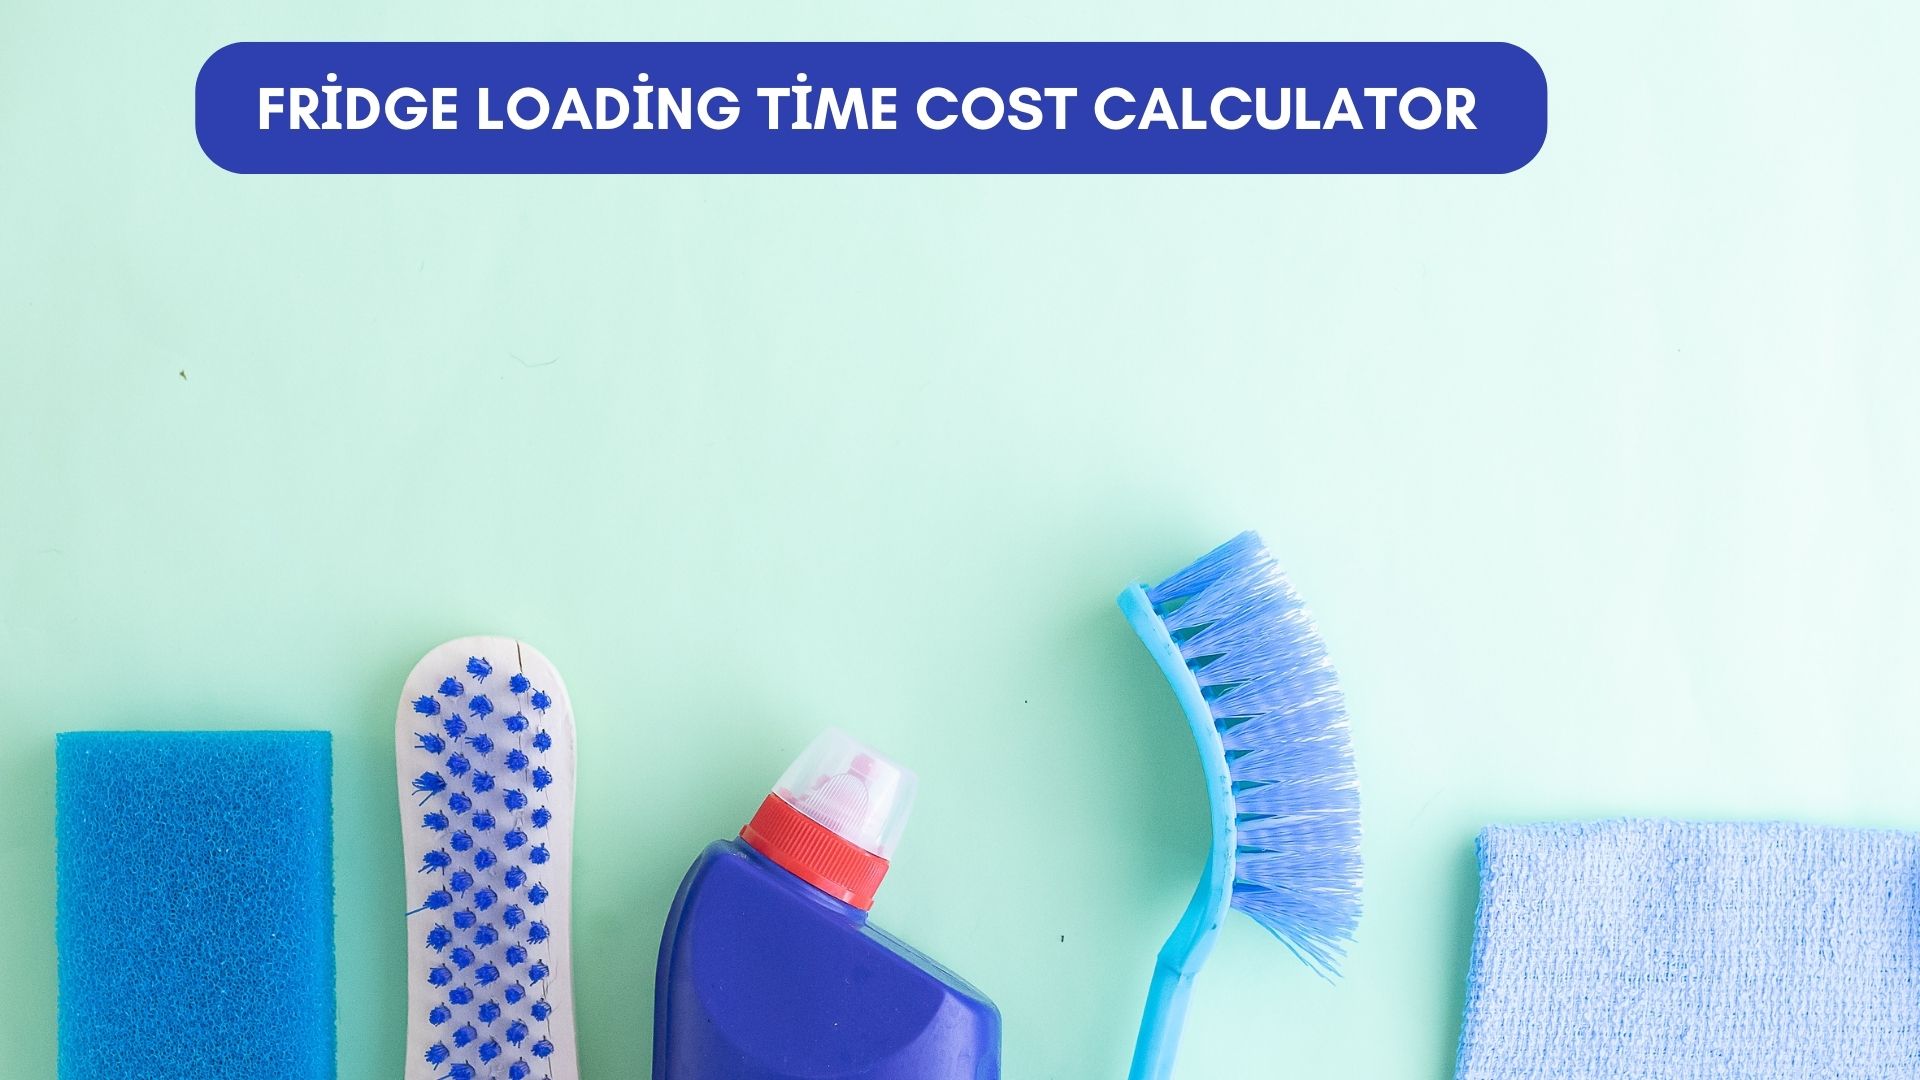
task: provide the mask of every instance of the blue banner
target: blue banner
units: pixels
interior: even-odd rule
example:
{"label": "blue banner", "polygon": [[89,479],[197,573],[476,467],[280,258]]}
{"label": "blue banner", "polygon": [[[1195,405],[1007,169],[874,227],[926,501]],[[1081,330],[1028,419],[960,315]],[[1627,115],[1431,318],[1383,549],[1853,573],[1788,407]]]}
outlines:
{"label": "blue banner", "polygon": [[1523,167],[1539,152],[1547,131],[1547,86],[1541,67],[1524,49],[1501,43],[318,43],[229,44],[205,61],[196,84],[196,130],[205,154],[220,167],[239,173],[1502,173]]}

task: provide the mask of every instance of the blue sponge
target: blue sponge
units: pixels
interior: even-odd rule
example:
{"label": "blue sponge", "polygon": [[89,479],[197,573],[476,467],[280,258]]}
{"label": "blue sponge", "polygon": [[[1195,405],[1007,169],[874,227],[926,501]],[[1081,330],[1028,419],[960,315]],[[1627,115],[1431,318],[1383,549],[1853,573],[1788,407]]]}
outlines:
{"label": "blue sponge", "polygon": [[332,1079],[336,1068],[331,837],[331,741],[327,732],[61,733],[57,749],[59,1076],[63,1080],[141,1077],[151,1080]]}

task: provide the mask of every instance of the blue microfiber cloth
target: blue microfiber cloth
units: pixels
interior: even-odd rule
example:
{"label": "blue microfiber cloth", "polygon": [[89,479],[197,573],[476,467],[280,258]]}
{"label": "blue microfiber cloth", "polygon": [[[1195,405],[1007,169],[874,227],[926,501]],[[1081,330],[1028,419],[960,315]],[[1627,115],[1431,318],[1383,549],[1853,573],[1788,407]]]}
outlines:
{"label": "blue microfiber cloth", "polygon": [[1458,1066],[1460,1080],[1888,1080],[1920,1078],[1920,837],[1901,833],[1777,824],[1695,824],[1660,821],[1488,828],[1480,837],[1481,896]]}
{"label": "blue microfiber cloth", "polygon": [[330,736],[323,732],[146,733],[61,733],[57,745],[57,939],[59,958],[59,1075],[62,1080],[259,1080],[333,1080],[335,1065]]}

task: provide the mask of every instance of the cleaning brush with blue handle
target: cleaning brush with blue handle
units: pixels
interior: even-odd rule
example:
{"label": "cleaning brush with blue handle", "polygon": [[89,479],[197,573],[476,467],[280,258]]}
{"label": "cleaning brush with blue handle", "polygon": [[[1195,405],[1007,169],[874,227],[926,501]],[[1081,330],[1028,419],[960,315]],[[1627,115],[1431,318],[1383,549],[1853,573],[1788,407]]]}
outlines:
{"label": "cleaning brush with blue handle", "polygon": [[1202,762],[1211,814],[1210,854],[1193,898],[1159,954],[1130,1071],[1131,1080],[1163,1080],[1170,1077],[1191,988],[1229,906],[1238,907],[1272,932],[1305,964],[1330,978],[1358,922],[1361,869],[1358,790],[1344,705],[1337,677],[1318,632],[1296,593],[1256,533],[1247,531],[1155,586],[1130,586],[1119,598],[1120,607],[1170,683],[1192,729]]}

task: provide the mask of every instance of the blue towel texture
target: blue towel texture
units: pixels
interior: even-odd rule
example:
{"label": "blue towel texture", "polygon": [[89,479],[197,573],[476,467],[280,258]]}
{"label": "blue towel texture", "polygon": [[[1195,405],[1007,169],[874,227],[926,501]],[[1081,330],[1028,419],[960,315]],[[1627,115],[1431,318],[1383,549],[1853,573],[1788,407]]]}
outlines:
{"label": "blue towel texture", "polygon": [[1596,824],[1489,828],[1479,838],[1481,892],[1458,1068],[1462,1080],[1913,1080],[1920,1077],[1920,836],[1784,824],[1695,824],[1661,821],[1622,821]]}

